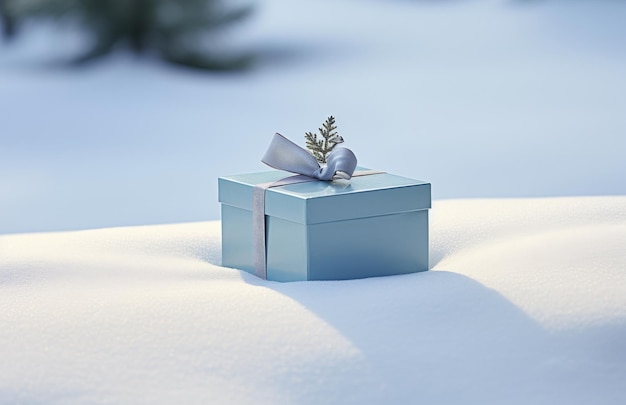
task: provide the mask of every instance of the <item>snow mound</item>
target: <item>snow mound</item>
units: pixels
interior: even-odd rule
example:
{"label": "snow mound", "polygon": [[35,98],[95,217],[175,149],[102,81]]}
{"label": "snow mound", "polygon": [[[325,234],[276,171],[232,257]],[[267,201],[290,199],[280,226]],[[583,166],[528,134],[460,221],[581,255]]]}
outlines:
{"label": "snow mound", "polygon": [[58,233],[0,235],[0,403],[33,402],[94,402],[327,403],[626,403],[626,350],[626,197],[438,201],[431,212],[431,272],[351,281],[282,283],[264,281],[243,272],[220,267],[220,223],[214,222],[106,229]]}

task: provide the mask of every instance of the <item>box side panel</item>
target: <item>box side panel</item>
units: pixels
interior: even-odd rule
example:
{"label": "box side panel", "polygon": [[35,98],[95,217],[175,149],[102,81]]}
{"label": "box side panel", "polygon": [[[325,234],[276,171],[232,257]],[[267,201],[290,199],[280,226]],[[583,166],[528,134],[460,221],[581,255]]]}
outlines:
{"label": "box side panel", "polygon": [[[335,182],[313,181],[288,185],[267,189],[265,203],[266,215],[282,218],[290,221],[310,224],[330,222],[397,213],[431,208],[431,187],[429,183],[387,174],[377,174],[372,176],[354,177],[351,182]],[[288,172],[272,171],[235,176],[220,177],[218,181],[219,201],[224,204],[247,210],[252,210],[252,190],[255,184],[268,183],[291,176]]]}
{"label": "box side panel", "polygon": [[218,199],[220,203],[239,208],[248,210],[252,210],[252,186],[246,184],[233,181],[227,178],[218,178]]}
{"label": "box side panel", "polygon": [[389,187],[372,190],[341,194],[312,198],[307,201],[307,211],[306,222],[312,224],[378,216],[426,209],[431,207],[431,187],[429,183],[396,187]]}
{"label": "box side panel", "polygon": [[250,211],[245,210],[224,204],[222,204],[222,266],[244,270],[254,274],[252,252],[253,248],[252,237],[252,215]]}
{"label": "box side panel", "polygon": [[428,270],[429,263],[428,254],[428,210],[421,210],[396,214],[329,223],[310,225],[308,229],[309,257],[309,280],[338,280],[404,274]]}
{"label": "box side panel", "polygon": [[266,189],[265,200],[265,204],[266,216],[281,218],[292,222],[305,223],[306,215],[306,200],[292,195],[278,192],[281,187]]}
{"label": "box side panel", "polygon": [[[271,183],[275,181],[293,176],[293,174],[281,171],[271,171],[238,176],[222,177],[218,178],[218,196],[219,202],[229,205],[248,210],[252,210],[252,197],[253,189],[256,184]],[[281,194],[281,195],[269,197],[273,188],[269,188],[266,198],[266,211],[268,215],[275,215],[267,210],[276,205],[278,208],[276,213],[280,215],[295,215],[299,218],[304,218],[304,207],[298,208],[303,205],[297,196]],[[286,212],[282,213],[285,209],[281,206],[286,206]]]}
{"label": "box side panel", "polygon": [[282,219],[268,216],[266,217],[267,245],[267,274],[268,280],[279,281],[300,281],[307,280],[307,245],[306,241],[307,233],[305,225]]}

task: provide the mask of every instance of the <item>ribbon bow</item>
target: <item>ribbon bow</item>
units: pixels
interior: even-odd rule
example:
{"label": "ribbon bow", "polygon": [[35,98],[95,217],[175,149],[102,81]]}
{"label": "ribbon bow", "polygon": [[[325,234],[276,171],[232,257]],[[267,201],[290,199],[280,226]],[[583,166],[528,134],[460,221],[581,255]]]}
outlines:
{"label": "ribbon bow", "polygon": [[353,152],[349,149],[341,147],[336,148],[328,155],[326,166],[322,167],[315,158],[306,150],[299,146],[277,132],[273,138],[265,154],[262,159],[262,162],[273,168],[307,176],[320,180],[328,181],[336,179],[342,179],[349,180],[352,176],[355,170],[357,163],[357,159]]}

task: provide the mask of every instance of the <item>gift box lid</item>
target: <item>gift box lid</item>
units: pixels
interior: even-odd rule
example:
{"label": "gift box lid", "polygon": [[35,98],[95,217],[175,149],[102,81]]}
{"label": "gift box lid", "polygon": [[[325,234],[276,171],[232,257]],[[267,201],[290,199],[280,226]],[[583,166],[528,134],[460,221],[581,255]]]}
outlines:
{"label": "gift box lid", "polygon": [[[265,206],[265,214],[303,224],[313,224],[392,214],[427,209],[431,207],[431,187],[430,183],[385,173],[353,177],[349,182],[341,181],[327,182],[316,180],[266,189]],[[279,180],[294,174],[282,171],[271,171],[220,177],[218,183],[219,202],[246,210],[252,210],[252,190],[255,185]],[[368,170],[360,167],[356,170]]]}

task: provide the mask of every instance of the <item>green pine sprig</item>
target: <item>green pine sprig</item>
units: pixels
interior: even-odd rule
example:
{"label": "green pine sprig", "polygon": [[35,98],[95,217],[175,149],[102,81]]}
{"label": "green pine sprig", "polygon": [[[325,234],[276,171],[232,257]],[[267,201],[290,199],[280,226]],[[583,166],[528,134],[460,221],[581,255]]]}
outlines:
{"label": "green pine sprig", "polygon": [[339,144],[344,142],[343,138],[339,136],[336,130],[337,128],[334,117],[330,116],[322,125],[318,130],[322,139],[318,139],[317,134],[310,132],[305,132],[306,146],[319,163],[327,163],[327,158],[331,151]]}

